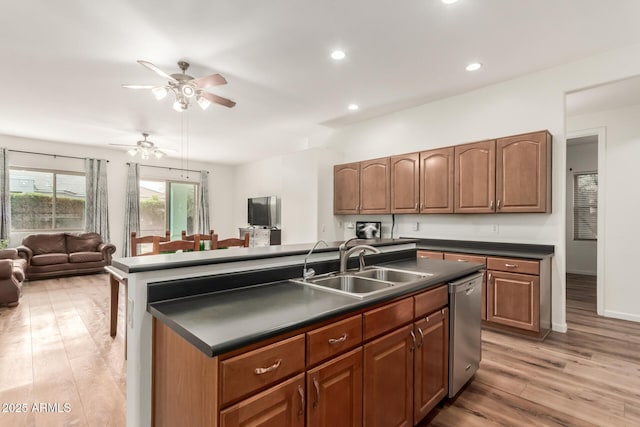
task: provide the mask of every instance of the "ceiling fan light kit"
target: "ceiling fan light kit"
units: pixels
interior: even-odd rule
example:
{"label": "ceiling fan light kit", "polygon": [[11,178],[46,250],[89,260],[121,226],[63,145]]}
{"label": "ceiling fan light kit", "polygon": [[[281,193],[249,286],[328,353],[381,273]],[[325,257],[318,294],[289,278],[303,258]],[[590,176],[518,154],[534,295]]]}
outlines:
{"label": "ceiling fan light kit", "polygon": [[156,100],[163,100],[170,92],[174,94],[173,110],[181,112],[189,108],[190,104],[190,100],[194,98],[200,107],[205,110],[209,107],[211,103],[216,103],[230,108],[235,106],[235,102],[230,100],[205,91],[208,87],[226,84],[227,82],[225,78],[219,74],[215,74],[200,78],[195,78],[185,73],[189,67],[189,63],[179,60],[178,65],[182,72],[180,73],[169,74],[163,71],[148,61],[138,60],[137,62],[168,80],[167,84],[162,86],[142,85],[134,85],[128,84],[123,86],[127,88],[136,89],[150,89]]}
{"label": "ceiling fan light kit", "polygon": [[147,138],[150,135],[147,133],[142,133],[144,139],[137,141],[135,146],[123,144],[109,144],[112,145],[130,147],[132,147],[126,151],[130,156],[134,157],[139,154],[142,160],[148,160],[151,156],[155,156],[158,160],[166,155],[166,151],[175,151],[168,148],[161,148],[156,146],[152,141],[148,141]]}

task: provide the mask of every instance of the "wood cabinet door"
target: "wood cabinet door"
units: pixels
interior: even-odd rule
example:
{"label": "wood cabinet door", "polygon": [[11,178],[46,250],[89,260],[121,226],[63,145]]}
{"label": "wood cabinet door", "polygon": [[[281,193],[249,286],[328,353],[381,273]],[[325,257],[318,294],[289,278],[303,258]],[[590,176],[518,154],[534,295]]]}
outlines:
{"label": "wood cabinet door", "polygon": [[489,270],[487,282],[487,321],[493,322],[529,331],[540,332],[540,327],[540,282],[538,276]]}
{"label": "wood cabinet door", "polygon": [[420,164],[418,152],[404,155],[394,156],[390,158],[391,194],[391,213],[419,213],[420,185]]}
{"label": "wood cabinet door", "polygon": [[334,214],[357,214],[360,202],[360,163],[355,163],[343,164],[334,166]]}
{"label": "wood cabinet door", "polygon": [[360,347],[350,352],[330,360],[330,361],[307,372],[307,427],[313,427],[337,426],[354,427],[362,425],[362,386],[363,375],[362,348]]}
{"label": "wood cabinet door", "polygon": [[365,345],[364,350],[363,425],[367,427],[394,427],[401,426],[408,427],[413,426],[413,358],[414,341],[411,336],[413,325],[411,324],[381,337]]}
{"label": "wood cabinet door", "polygon": [[539,132],[498,139],[496,143],[496,212],[551,212],[551,136],[547,131]]}
{"label": "wood cabinet door", "polygon": [[414,323],[414,330],[418,340],[415,353],[414,368],[414,425],[424,418],[448,393],[448,373],[449,321],[448,308],[443,308]]}
{"label": "wood cabinet door", "polygon": [[300,374],[290,380],[283,382],[254,396],[248,398],[220,412],[220,427],[258,426],[265,427],[305,427],[304,374]]}
{"label": "wood cabinet door", "polygon": [[472,143],[454,146],[455,168],[455,186],[454,211],[458,213],[490,213],[495,211],[495,140]]}
{"label": "wood cabinet door", "polygon": [[454,213],[454,147],[448,147],[446,148],[424,151],[420,153],[420,213]]}
{"label": "wood cabinet door", "polygon": [[386,214],[390,213],[390,157],[370,160],[360,162],[360,197],[359,214]]}

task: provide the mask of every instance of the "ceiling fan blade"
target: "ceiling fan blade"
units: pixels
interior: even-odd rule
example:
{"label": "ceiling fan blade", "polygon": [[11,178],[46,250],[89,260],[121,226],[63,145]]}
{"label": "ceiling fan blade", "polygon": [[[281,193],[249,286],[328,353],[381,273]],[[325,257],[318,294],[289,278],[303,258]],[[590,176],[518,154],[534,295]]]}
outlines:
{"label": "ceiling fan blade", "polygon": [[208,76],[199,78],[195,78],[190,81],[199,87],[204,89],[210,87],[220,85],[227,84],[227,80],[223,76],[219,74],[215,74]]}
{"label": "ceiling fan blade", "polygon": [[154,85],[133,84],[132,84],[123,84],[122,87],[132,89],[151,89],[155,87]]}
{"label": "ceiling fan blade", "polygon": [[137,62],[147,68],[155,72],[159,75],[171,81],[176,82],[178,81],[175,78],[163,71],[153,64],[147,61],[142,60],[138,60]]}
{"label": "ceiling fan blade", "polygon": [[114,146],[132,147],[137,147],[137,145],[126,144],[110,143],[109,144],[109,145]]}
{"label": "ceiling fan blade", "polygon": [[158,150],[167,153],[177,153],[177,150],[171,148],[157,147],[155,148]]}
{"label": "ceiling fan blade", "polygon": [[235,102],[230,100],[226,98],[221,97],[208,92],[203,92],[202,95],[203,96],[210,101],[230,108],[234,107],[236,104]]}

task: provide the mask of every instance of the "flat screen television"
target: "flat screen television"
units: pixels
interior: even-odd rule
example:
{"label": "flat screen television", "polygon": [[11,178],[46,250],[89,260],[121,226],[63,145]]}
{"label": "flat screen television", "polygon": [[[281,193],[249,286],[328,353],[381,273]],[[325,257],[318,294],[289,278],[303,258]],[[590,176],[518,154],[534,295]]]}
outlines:
{"label": "flat screen television", "polygon": [[265,197],[256,197],[248,199],[248,223],[253,226],[276,227],[278,224],[277,209],[277,196],[267,196]]}

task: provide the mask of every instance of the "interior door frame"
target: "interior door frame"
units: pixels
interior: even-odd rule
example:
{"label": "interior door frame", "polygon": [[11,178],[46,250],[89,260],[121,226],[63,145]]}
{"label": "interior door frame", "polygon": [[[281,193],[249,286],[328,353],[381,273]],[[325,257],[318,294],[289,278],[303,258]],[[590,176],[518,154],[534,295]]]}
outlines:
{"label": "interior door frame", "polygon": [[603,316],[605,303],[605,258],[604,253],[606,233],[605,227],[606,203],[606,194],[605,190],[606,176],[606,127],[599,127],[595,128],[587,129],[577,131],[567,132],[566,136],[566,140],[574,138],[589,136],[597,136],[598,142],[597,156],[598,172],[598,193],[597,244],[596,248],[597,264],[597,302],[596,307],[598,315]]}

